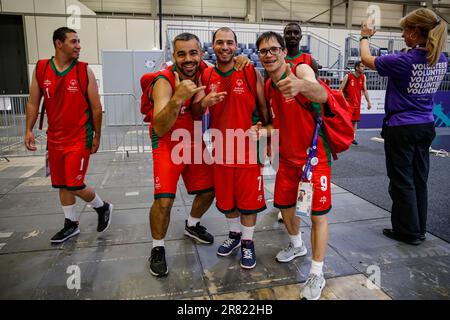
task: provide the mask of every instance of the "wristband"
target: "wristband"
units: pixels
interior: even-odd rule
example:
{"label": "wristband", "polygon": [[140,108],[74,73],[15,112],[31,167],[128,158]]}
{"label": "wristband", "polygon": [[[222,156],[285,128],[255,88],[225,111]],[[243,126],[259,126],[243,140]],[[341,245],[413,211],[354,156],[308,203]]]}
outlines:
{"label": "wristband", "polygon": [[368,39],[371,37],[367,36],[361,36],[360,41],[362,41],[364,39],[370,40]]}

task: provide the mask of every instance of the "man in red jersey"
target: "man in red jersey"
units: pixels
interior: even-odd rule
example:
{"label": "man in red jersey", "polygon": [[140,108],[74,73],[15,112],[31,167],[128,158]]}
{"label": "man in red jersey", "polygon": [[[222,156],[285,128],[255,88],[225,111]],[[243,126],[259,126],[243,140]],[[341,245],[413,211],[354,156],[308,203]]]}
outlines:
{"label": "man in red jersey", "polygon": [[[205,92],[206,97],[197,96],[200,103],[194,104],[194,109],[200,115],[209,107],[211,122],[211,129],[218,134],[213,136],[214,180],[216,199],[216,205],[219,211],[225,214],[229,230],[229,236],[219,248],[217,254],[221,256],[229,256],[236,248],[241,247],[241,267],[247,269],[255,268],[256,260],[253,236],[258,212],[265,210],[263,177],[261,173],[261,167],[257,160],[256,149],[254,141],[250,141],[248,131],[259,120],[259,113],[263,118],[268,118],[263,95],[263,78],[251,65],[238,72],[235,68],[234,56],[237,48],[237,38],[234,32],[227,27],[217,29],[213,36],[213,48],[217,58],[217,66],[209,68],[202,73],[202,85],[206,86]],[[214,148],[219,137],[223,143],[222,148]]]}
{"label": "man in red jersey", "polygon": [[[191,213],[185,223],[185,235],[193,238],[202,243],[211,244],[214,240],[213,236],[200,223],[200,219],[210,206],[214,198],[213,174],[211,166],[202,161],[196,164],[194,160],[196,149],[194,138],[194,121],[191,111],[192,100],[195,94],[205,88],[196,86],[197,81],[200,74],[198,69],[203,56],[200,42],[197,36],[189,33],[182,33],[173,40],[173,54],[174,64],[172,69],[163,71],[153,82],[148,93],[149,97],[154,103],[154,110],[150,128],[152,144],[154,168],[154,201],[150,211],[150,225],[153,241],[153,247],[149,261],[149,269],[152,275],[159,277],[167,275],[168,271],[165,254],[164,238],[168,230],[171,209],[174,202],[178,181],[181,174],[188,193],[196,195],[192,205]],[[177,141],[175,137],[184,132],[190,135],[188,141]],[[205,147],[201,140],[201,124],[199,124],[200,130],[200,143],[199,150],[203,151]],[[181,155],[175,151],[182,144]],[[182,159],[188,154],[190,155],[186,161]]]}
{"label": "man in red jersey", "polygon": [[328,96],[326,90],[317,81],[313,70],[307,64],[300,64],[293,71],[285,61],[286,50],[283,37],[275,32],[265,32],[258,39],[256,44],[262,64],[269,76],[266,85],[266,93],[272,117],[272,124],[263,130],[254,125],[253,130],[257,132],[259,136],[272,135],[273,128],[278,129],[280,162],[276,177],[275,188],[274,206],[281,209],[284,222],[290,238],[290,242],[288,246],[277,254],[276,259],[280,262],[287,262],[297,257],[306,255],[307,251],[300,232],[300,219],[295,215],[299,184],[310,153],[314,149],[314,157],[312,175],[306,179],[313,183],[313,191],[311,216],[312,226],[311,234],[312,250],[312,263],[308,279],[302,290],[303,299],[318,299],[325,284],[322,268],[326,250],[328,235],[328,224],[326,215],[331,208],[331,197],[330,182],[331,170],[330,166],[331,157],[327,143],[323,138],[322,132],[318,128],[311,112],[306,106],[311,106],[320,116],[322,112],[320,103],[328,102]]}
{"label": "man in red jersey", "polygon": [[96,210],[98,217],[97,232],[104,232],[110,225],[113,206],[100,198],[93,189],[83,183],[88,166],[90,155],[96,153],[100,143],[102,114],[102,109],[96,81],[94,74],[87,64],[78,60],[81,48],[77,32],[64,26],[54,31],[53,38],[55,49],[55,56],[48,60],[39,60],[32,76],[29,99],[26,110],[26,124],[25,143],[27,150],[36,151],[35,139],[32,131],[38,116],[40,100],[44,96],[44,104],[48,119],[47,141],[49,165],[51,174],[52,187],[59,189],[60,200],[65,216],[64,228],[51,238],[51,243],[60,243],[80,233],[78,225],[80,214],[75,211],[76,196],[87,202]]}
{"label": "man in red jersey", "polygon": [[361,93],[361,91],[364,91],[364,95],[368,105],[368,109],[370,110],[372,106],[369,97],[369,95],[366,84],[366,78],[364,74],[364,66],[360,60],[355,63],[355,73],[351,72],[347,74],[344,78],[340,88],[341,92],[344,96],[349,105],[352,118],[352,121],[355,134],[355,138],[352,143],[357,146],[356,135],[357,124],[360,120]]}
{"label": "man in red jersey", "polygon": [[304,63],[310,66],[314,71],[317,77],[318,75],[318,65],[315,59],[312,58],[311,54],[303,52],[300,48],[300,42],[302,38],[302,32],[301,28],[299,24],[295,22],[290,22],[292,23],[288,23],[284,29],[284,38],[286,45],[287,50],[287,54],[284,60],[289,63],[293,66],[300,63]]}

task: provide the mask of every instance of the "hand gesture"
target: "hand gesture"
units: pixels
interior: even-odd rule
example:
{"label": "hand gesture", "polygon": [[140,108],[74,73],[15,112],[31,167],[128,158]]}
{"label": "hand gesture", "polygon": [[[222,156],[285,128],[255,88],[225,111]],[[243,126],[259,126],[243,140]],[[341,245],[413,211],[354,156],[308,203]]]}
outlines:
{"label": "hand gesture", "polygon": [[25,137],[25,145],[28,150],[32,151],[36,151],[37,149],[37,147],[35,145],[35,139],[34,135],[32,131],[27,131]]}
{"label": "hand gesture", "polygon": [[300,79],[296,77],[296,75],[292,73],[291,69],[289,64],[285,64],[286,74],[286,78],[283,79],[278,81],[277,86],[278,88],[286,98],[292,98],[296,96],[300,91],[301,81]]}
{"label": "hand gesture", "polygon": [[175,92],[174,97],[182,102],[183,102],[189,99],[198,92],[205,89],[207,87],[205,86],[197,87],[197,86],[193,81],[189,80],[184,80],[180,81],[179,76],[177,72],[174,72],[175,78]]}
{"label": "hand gesture", "polygon": [[233,58],[233,59],[235,62],[234,69],[237,71],[239,71],[252,64],[251,60],[245,55],[243,54],[238,56]]}
{"label": "hand gesture", "polygon": [[226,95],[227,95],[227,92],[221,92],[217,93],[217,89],[216,86],[213,86],[211,91],[202,101],[202,107],[205,109],[223,101],[224,100]]}
{"label": "hand gesture", "polygon": [[372,37],[376,32],[377,31],[374,25],[375,21],[375,20],[373,17],[369,16],[365,22],[362,22],[361,27],[361,36],[363,36]]}

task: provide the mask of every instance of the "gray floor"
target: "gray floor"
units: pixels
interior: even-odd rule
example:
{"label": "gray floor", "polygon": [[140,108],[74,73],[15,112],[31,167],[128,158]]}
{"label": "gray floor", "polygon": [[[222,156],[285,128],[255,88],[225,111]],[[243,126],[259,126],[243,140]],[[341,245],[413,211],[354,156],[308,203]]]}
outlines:
{"label": "gray floor", "polygon": [[[333,163],[333,182],[360,197],[386,210],[391,211],[392,202],[388,193],[388,188],[389,182],[386,171],[384,151],[383,143],[377,142],[372,140],[373,136],[380,138],[379,131],[358,131],[357,138],[360,145],[354,146],[348,151],[340,155],[339,160]],[[427,228],[429,232],[449,242],[450,240],[450,201],[448,201],[448,193],[450,189],[450,157],[445,157],[430,155],[430,169],[428,183],[428,199],[429,197]],[[437,135],[432,145],[436,149],[443,147],[447,144],[450,144],[450,128],[437,128]],[[446,148],[448,153],[450,149]]]}
{"label": "gray floor", "polygon": [[[51,245],[48,240],[61,228],[64,218],[58,202],[58,195],[50,186],[49,179],[43,177],[43,157],[10,158],[10,162],[0,160],[0,299],[183,299],[233,293],[300,283],[306,280],[310,264],[310,221],[304,221],[302,226],[303,238],[308,245],[309,255],[285,264],[277,263],[274,258],[279,249],[288,243],[288,238],[283,225],[277,222],[277,211],[272,208],[274,177],[264,177],[268,209],[259,216],[255,236],[257,267],[251,271],[239,268],[239,254],[224,258],[217,256],[215,252],[227,234],[224,217],[213,205],[206,214],[202,222],[215,237],[214,245],[200,245],[183,236],[184,221],[189,212],[193,197],[188,195],[180,182],[166,240],[167,259],[170,270],[168,278],[157,279],[147,272],[147,261],[151,248],[151,237],[148,225],[148,210],[151,205],[153,187],[151,154],[132,154],[127,158],[120,154],[96,154],[91,160],[87,181],[104,199],[113,203],[115,208],[110,229],[100,236],[96,231],[96,213],[79,200],[76,208],[81,211],[81,234],[61,245]],[[381,233],[381,229],[390,226],[389,212],[335,185],[332,189],[333,209],[330,215],[330,238],[324,272],[327,279],[356,275],[372,276],[374,268],[380,271],[380,288],[392,299],[450,299],[450,244],[430,234],[422,246],[414,247],[387,239]],[[71,278],[68,268],[76,264],[80,269],[81,289],[69,290],[67,284]]]}

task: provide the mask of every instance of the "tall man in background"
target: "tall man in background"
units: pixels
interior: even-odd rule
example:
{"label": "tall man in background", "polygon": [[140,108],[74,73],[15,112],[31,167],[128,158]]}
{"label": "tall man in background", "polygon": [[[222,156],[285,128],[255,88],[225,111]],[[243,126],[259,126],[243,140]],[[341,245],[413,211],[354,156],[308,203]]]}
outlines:
{"label": "tall man in background", "polygon": [[352,143],[355,145],[358,145],[356,138],[357,123],[360,121],[361,97],[361,91],[364,91],[364,95],[368,105],[368,110],[370,110],[372,106],[366,84],[366,78],[364,74],[364,66],[360,60],[355,63],[355,72],[350,72],[345,76],[341,85],[340,90],[343,95],[348,103],[350,110],[351,118],[353,125],[355,136],[355,138]]}
{"label": "tall man in background", "polygon": [[90,155],[96,153],[100,145],[102,110],[97,84],[94,74],[87,64],[78,60],[81,51],[80,40],[76,31],[62,26],[53,32],[53,42],[55,49],[55,56],[45,60],[39,60],[33,73],[29,98],[26,109],[26,122],[25,145],[27,149],[33,151],[37,150],[33,130],[38,116],[40,100],[44,96],[44,104],[48,119],[47,141],[48,155],[52,186],[59,189],[59,197],[65,216],[64,227],[51,238],[51,243],[61,243],[81,232],[78,226],[80,214],[75,209],[76,196],[87,202],[94,208],[98,215],[97,232],[104,232],[110,225],[113,206],[100,198],[93,189],[86,186],[84,180],[87,171]]}

